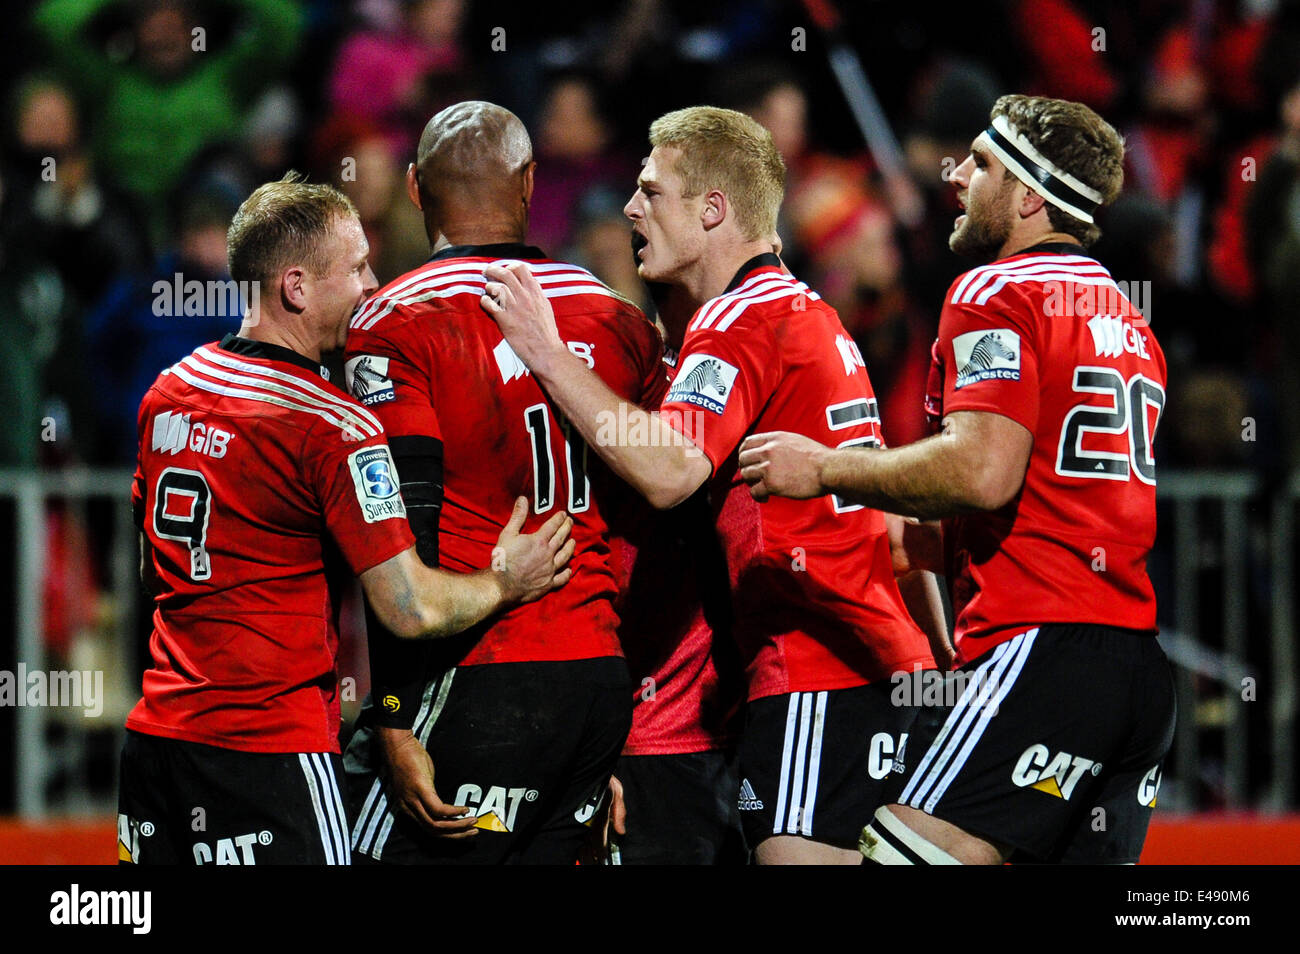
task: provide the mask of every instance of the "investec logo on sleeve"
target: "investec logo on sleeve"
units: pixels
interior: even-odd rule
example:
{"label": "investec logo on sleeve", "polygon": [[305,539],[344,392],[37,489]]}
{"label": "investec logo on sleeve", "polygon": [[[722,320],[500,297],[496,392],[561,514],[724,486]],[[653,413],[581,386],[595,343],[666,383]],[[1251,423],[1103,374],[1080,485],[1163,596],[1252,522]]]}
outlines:
{"label": "investec logo on sleeve", "polygon": [[690,403],[719,414],[723,413],[738,373],[738,368],[719,358],[705,354],[692,354],[685,359],[676,378],[672,384],[666,401]]}
{"label": "investec logo on sleeve", "polygon": [[390,456],[388,446],[362,448],[348,456],[348,464],[365,521],[371,523],[392,518],[406,518],[406,513],[401,496],[397,473]]}
{"label": "investec logo on sleeve", "polygon": [[389,357],[369,355],[359,355],[348,360],[345,365],[345,382],[349,392],[356,400],[365,405],[370,406],[395,400],[395,388],[389,376]]}
{"label": "investec logo on sleeve", "polygon": [[1011,329],[992,329],[969,332],[953,338],[954,359],[957,371],[955,390],[976,382],[993,379],[1019,381],[1021,376],[1021,343],[1019,334]]}

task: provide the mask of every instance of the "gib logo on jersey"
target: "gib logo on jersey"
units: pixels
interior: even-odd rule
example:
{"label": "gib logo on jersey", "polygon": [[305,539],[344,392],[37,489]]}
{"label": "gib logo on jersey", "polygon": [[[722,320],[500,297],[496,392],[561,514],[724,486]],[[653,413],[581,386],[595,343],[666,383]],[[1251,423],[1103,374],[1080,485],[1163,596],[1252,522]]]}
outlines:
{"label": "gib logo on jersey", "polygon": [[348,461],[358,499],[365,521],[371,523],[392,518],[405,519],[406,515],[396,471],[386,446],[360,449],[349,455]]}
{"label": "gib logo on jersey", "polygon": [[175,455],[186,449],[217,459],[223,458],[227,451],[227,445],[233,436],[231,432],[200,422],[191,424],[191,414],[183,414],[179,411],[166,411],[155,416],[152,426],[151,448],[155,451]]}
{"label": "gib logo on jersey", "polygon": [[1019,334],[1009,329],[994,329],[969,332],[953,338],[954,359],[957,371],[954,389],[959,389],[967,385],[990,379],[1020,381],[1021,343]]}
{"label": "gib logo on jersey", "polygon": [[1122,318],[1114,316],[1096,316],[1088,321],[1088,326],[1093,338],[1096,356],[1117,358],[1126,352],[1146,359],[1150,358],[1146,345],[1146,337],[1140,333],[1136,327]]}
{"label": "gib logo on jersey", "polygon": [[1033,744],[1023,752],[1012,773],[1012,783],[1019,787],[1029,787],[1068,801],[1084,774],[1099,775],[1103,765],[1062,751],[1053,755],[1045,745]]}
{"label": "gib logo on jersey", "polygon": [[692,354],[685,359],[670,389],[666,401],[688,403],[702,407],[719,415],[723,413],[738,373],[738,368],[719,358],[705,354]]}
{"label": "gib logo on jersey", "polygon": [[389,376],[389,358],[369,355],[361,355],[348,360],[345,365],[345,381],[348,391],[356,400],[365,405],[370,406],[395,400],[395,388]]}
{"label": "gib logo on jersey", "polygon": [[475,828],[491,831],[508,833],[514,830],[520,805],[524,802],[535,802],[539,794],[537,790],[522,787],[508,788],[501,786],[489,786],[486,792],[479,786],[472,783],[464,783],[458,790],[453,804],[468,806],[476,816]]}

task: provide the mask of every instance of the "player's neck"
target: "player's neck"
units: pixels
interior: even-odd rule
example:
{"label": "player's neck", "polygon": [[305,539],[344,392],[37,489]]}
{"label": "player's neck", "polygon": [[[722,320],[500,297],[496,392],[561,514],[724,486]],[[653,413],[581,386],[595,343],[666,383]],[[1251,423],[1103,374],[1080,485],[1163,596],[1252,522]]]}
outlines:
{"label": "player's neck", "polygon": [[[527,223],[521,223],[516,217],[504,216],[487,218],[482,217],[461,219],[445,218],[439,223],[439,230],[450,246],[479,246],[510,243],[522,244],[526,241]],[[434,239],[438,238],[435,231]]]}
{"label": "player's neck", "polygon": [[251,312],[241,325],[238,333],[240,337],[286,348],[319,364],[321,360],[322,348],[319,340],[314,340],[301,329],[294,327],[292,320],[285,316],[284,321],[277,318],[270,320],[256,312]]}
{"label": "player's neck", "polygon": [[1078,239],[1067,233],[1054,231],[1044,232],[1039,231],[1028,235],[1013,235],[998,252],[996,259],[1000,260],[1023,252],[1038,245],[1057,243],[1078,245],[1081,251],[1083,247]]}
{"label": "player's neck", "polygon": [[708,251],[698,262],[693,274],[689,275],[683,285],[693,300],[701,303],[706,302],[724,293],[740,268],[751,259],[759,255],[773,251],[770,242],[741,240],[727,243],[715,251]]}

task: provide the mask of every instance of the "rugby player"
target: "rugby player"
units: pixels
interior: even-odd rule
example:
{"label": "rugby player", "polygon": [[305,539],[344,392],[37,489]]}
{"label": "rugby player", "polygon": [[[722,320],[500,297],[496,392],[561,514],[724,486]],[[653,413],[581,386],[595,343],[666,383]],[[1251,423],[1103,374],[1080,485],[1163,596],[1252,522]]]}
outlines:
{"label": "rugby player", "polygon": [[[862,358],[836,315],[815,292],[786,272],[771,246],[783,189],[785,167],[766,130],[744,114],[706,106],[665,114],[650,127],[651,152],[625,211],[634,224],[642,278],[678,286],[701,306],[687,328],[672,387],[655,413],[629,406],[567,350],[544,291],[526,269],[512,265],[490,267],[482,307],[495,318],[515,351],[593,449],[657,508],[675,507],[708,484],[713,518],[728,561],[737,641],[747,671],[749,700],[740,751],[741,811],[747,840],[761,863],[860,863],[854,847],[862,821],[880,803],[886,770],[873,779],[869,770],[872,739],[896,752],[915,710],[890,704],[889,677],[895,671],[934,666],[927,639],[910,617],[893,575],[884,514],[844,501],[781,502],[761,510],[749,499],[736,467],[736,450],[745,433],[787,426],[826,442],[880,444],[879,414]],[[601,422],[622,418],[629,424],[617,440],[600,439]]]}
{"label": "rugby player", "polygon": [[535,536],[518,536],[527,508],[522,498],[500,537],[493,569],[457,575],[427,568],[417,557],[383,428],[373,415],[322,378],[321,353],[342,347],[353,310],[376,288],[365,237],[353,204],[330,186],[301,183],[293,176],[258,188],[241,206],[228,230],[231,275],[255,290],[239,333],[198,349],[158,376],[139,411],[139,460],[131,495],[141,537],[142,575],[155,597],[150,669],[143,676],[143,697],[130,714],[121,765],[119,859],[140,864],[349,863],[346,821],[339,787],[338,600],[349,569],[388,629],[403,638],[449,636],[514,603],[534,599],[568,579],[569,519],[558,514]]}
{"label": "rugby player", "polygon": [[[612,527],[615,562],[625,577],[618,602],[619,638],[627,657],[633,688],[633,721],[614,775],[612,857],[618,864],[744,864],[748,858],[740,821],[736,753],[745,683],[733,639],[729,580],[725,557],[712,521],[707,484],[671,511],[655,511],[639,494],[625,486]],[[700,302],[689,300],[681,288],[653,282],[649,287],[665,342],[663,376],[643,407],[657,408],[669,388],[688,324]]]}
{"label": "rugby player", "polygon": [[370,629],[373,696],[346,758],[356,813],[352,844],[358,861],[390,863],[573,863],[591,831],[629,727],[632,693],[616,630],[617,579],[611,566],[605,503],[613,479],[480,308],[486,264],[511,259],[537,275],[557,310],[566,350],[629,401],[641,402],[663,376],[659,333],[638,309],[581,268],[551,259],[525,242],[535,167],[528,133],[515,115],[492,103],[463,101],[430,119],[407,177],[409,199],[421,210],[430,242],[437,249],[428,263],[383,287],[353,318],[345,364],[351,391],[388,430],[420,555],[429,564],[460,570],[483,564],[519,492],[531,499],[530,526],[566,509],[573,517],[574,578],[567,587],[436,646],[417,659],[373,620]]}
{"label": "rugby player", "polygon": [[1017,95],[998,99],[991,120],[951,179],[963,208],[949,240],[954,252],[991,263],[967,272],[952,285],[943,304],[927,403],[938,435],[892,450],[846,453],[793,434],[755,434],[741,450],[742,472],[758,498],[814,498],[827,493],[943,524],[904,527],[903,561],[932,562],[941,552],[952,591],[963,692],[944,706],[925,708],[909,741],[909,772],[892,804],[878,810],[863,834],[862,852],[876,863],[1000,863],[1009,858],[1059,862],[1136,863],[1140,854],[1175,723],[1171,669],[1156,641],[1156,606],[1145,563],[1155,535],[1155,432],[1165,401],[1166,359],[1146,321],[1086,248],[1100,235],[1093,215],[1121,191],[1124,144],[1114,129],[1083,104]]}

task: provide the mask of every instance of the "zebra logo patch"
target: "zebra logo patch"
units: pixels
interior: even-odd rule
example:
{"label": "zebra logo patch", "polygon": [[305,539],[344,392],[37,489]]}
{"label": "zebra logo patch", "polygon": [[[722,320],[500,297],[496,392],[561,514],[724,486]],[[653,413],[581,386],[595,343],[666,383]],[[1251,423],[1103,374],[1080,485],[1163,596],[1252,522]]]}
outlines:
{"label": "zebra logo patch", "polygon": [[957,370],[955,390],[970,384],[990,379],[1020,381],[1020,335],[1009,329],[994,329],[969,332],[953,338],[954,359]]}
{"label": "zebra logo patch", "polygon": [[667,396],[666,402],[683,402],[705,408],[717,414],[722,414],[733,388],[739,369],[720,358],[705,354],[692,354],[685,358]]}
{"label": "zebra logo patch", "polygon": [[365,405],[370,406],[395,399],[395,391],[393,383],[389,377],[389,358],[369,355],[359,355],[348,360],[345,365],[345,380],[349,393],[358,401]]}

